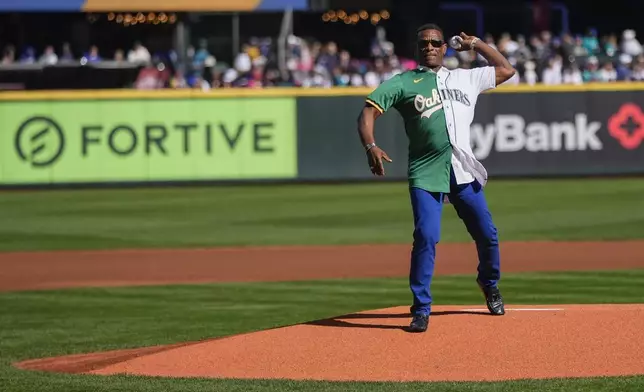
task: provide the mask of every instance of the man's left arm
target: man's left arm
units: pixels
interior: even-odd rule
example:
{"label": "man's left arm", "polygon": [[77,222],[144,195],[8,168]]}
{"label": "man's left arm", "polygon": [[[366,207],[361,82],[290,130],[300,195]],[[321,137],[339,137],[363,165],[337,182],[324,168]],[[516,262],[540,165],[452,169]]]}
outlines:
{"label": "man's left arm", "polygon": [[462,32],[460,36],[463,39],[460,50],[474,50],[486,59],[489,64],[494,67],[495,79],[495,86],[498,86],[508,80],[515,75],[516,71],[514,67],[509,62],[501,53],[478,38],[473,36],[469,36]]}

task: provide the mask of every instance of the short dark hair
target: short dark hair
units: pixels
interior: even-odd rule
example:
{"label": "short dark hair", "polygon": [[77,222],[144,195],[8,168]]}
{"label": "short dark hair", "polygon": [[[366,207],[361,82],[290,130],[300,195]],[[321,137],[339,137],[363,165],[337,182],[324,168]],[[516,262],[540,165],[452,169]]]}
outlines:
{"label": "short dark hair", "polygon": [[427,23],[422,25],[417,29],[416,33],[418,34],[423,31],[426,30],[436,30],[440,32],[443,37],[444,35],[442,28],[436,24],[432,23]]}

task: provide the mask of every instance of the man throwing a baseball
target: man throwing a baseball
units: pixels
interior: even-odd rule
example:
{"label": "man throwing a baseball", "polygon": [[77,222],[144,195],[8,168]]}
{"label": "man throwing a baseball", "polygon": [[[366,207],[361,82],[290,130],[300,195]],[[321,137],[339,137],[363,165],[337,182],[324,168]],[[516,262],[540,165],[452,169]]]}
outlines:
{"label": "man throwing a baseball", "polygon": [[490,314],[501,315],[505,314],[503,299],[497,285],[500,278],[500,260],[497,230],[487,206],[483,190],[487,180],[487,172],[481,163],[475,158],[470,145],[470,128],[479,94],[486,90],[494,88],[512,77],[516,71],[504,56],[478,38],[461,33],[459,51],[475,50],[488,61],[489,66],[470,69],[448,70],[442,66],[447,46],[441,27],[429,23],[417,29],[417,50],[420,66],[416,69],[399,74],[384,82],[367,97],[366,104],[359,117],[359,133],[372,173],[382,177],[385,173],[383,161],[392,162],[387,153],[378,147],[374,138],[374,125],[377,118],[392,107],[403,117],[408,141],[408,180],[414,226],[409,283],[413,298],[411,309],[412,320],[408,330],[412,332],[425,332],[428,326],[432,300],[430,286],[434,270],[436,245],[439,241],[441,216],[444,196],[447,195],[475,242],[479,260],[477,282],[484,295]]}

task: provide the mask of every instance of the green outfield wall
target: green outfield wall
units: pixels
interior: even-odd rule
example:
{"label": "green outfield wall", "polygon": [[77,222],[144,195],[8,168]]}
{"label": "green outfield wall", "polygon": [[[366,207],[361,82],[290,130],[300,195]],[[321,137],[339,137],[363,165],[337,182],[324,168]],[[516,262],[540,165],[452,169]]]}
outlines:
{"label": "green outfield wall", "polygon": [[[213,92],[188,91],[109,91],[0,93],[0,186],[36,185],[278,180],[351,181],[372,178],[356,132],[357,118],[369,89],[292,89],[240,90],[233,89]],[[491,177],[528,176],[620,175],[644,173],[644,83],[626,83],[552,87],[542,86],[501,87],[480,97],[472,129],[471,143],[474,153],[486,166]],[[377,120],[376,139],[395,161],[387,166],[387,176],[392,179],[404,179],[406,174],[407,142],[401,118],[394,110]]]}

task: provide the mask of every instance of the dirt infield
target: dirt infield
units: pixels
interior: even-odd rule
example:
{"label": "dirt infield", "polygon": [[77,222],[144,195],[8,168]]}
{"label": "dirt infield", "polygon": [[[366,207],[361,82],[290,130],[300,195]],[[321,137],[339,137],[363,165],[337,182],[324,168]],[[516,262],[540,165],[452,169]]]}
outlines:
{"label": "dirt infield", "polygon": [[535,378],[644,375],[644,305],[548,305],[550,306],[508,307],[505,317],[491,316],[482,307],[450,306],[435,306],[428,333],[411,335],[402,329],[409,323],[408,308],[400,307],[359,313],[310,323],[184,345],[107,353],[102,360],[96,355],[66,357],[21,363],[17,366],[24,369],[85,373],[100,375],[125,374],[178,377],[212,377],[216,378],[321,380],[342,381],[490,381]]}
{"label": "dirt infield", "polygon": [[[359,245],[334,247],[326,246],[153,250],[26,252],[0,253],[0,291],[95,286],[141,285],[235,281],[264,281],[408,276],[410,245]],[[505,242],[501,244],[502,272],[509,272],[644,268],[644,241],[621,242]],[[436,274],[474,273],[478,264],[474,244],[438,244]]]}
{"label": "dirt infield", "polygon": [[[473,381],[535,378],[632,375],[644,373],[644,305],[563,306],[544,309],[509,307],[505,317],[490,317],[483,308],[435,306],[428,334],[408,334],[401,328],[409,323],[408,307],[394,308],[342,316],[329,320],[206,341],[26,361],[15,365],[21,369],[106,375],[121,373],[160,376],[305,379],[310,380]],[[145,250],[0,253],[0,291],[91,286],[137,285],[235,281],[261,281],[408,276],[410,246],[404,245],[362,245],[335,247],[281,247],[180,250]],[[539,242],[502,244],[502,271],[507,272],[644,268],[644,241],[625,242]],[[440,244],[435,274],[475,273],[477,264],[474,244]]]}

